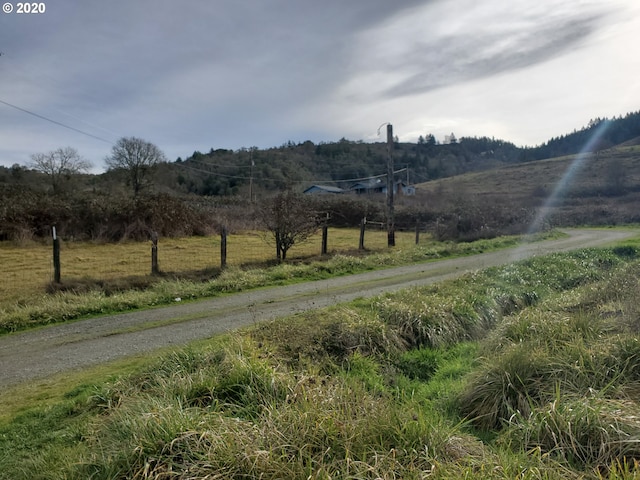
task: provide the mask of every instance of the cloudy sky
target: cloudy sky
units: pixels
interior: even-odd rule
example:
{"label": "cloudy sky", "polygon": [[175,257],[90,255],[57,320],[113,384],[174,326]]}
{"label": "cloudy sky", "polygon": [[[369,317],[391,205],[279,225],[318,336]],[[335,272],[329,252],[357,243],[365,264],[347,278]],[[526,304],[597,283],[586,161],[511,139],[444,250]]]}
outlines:
{"label": "cloudy sky", "polygon": [[121,136],[136,136],[157,144],[171,160],[211,148],[272,147],[286,142],[351,140],[384,141],[377,133],[380,125],[390,121],[401,141],[416,141],[419,135],[432,133],[441,141],[446,134],[499,137],[522,146],[538,144],[586,125],[591,118],[615,116],[640,109],[640,3],[636,0],[346,0],[44,0],[45,13],[17,14],[17,2],[11,0],[12,13],[0,13],[0,165],[27,164],[32,154],[72,145],[101,172],[112,145]]}

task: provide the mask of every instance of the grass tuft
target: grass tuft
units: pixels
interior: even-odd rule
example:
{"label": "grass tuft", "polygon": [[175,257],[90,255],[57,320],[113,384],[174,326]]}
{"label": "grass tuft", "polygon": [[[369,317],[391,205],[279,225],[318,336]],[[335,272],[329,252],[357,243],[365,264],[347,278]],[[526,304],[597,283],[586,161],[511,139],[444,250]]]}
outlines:
{"label": "grass tuft", "polygon": [[499,439],[513,448],[527,450],[538,448],[544,453],[568,465],[580,468],[611,465],[622,459],[640,459],[640,407],[634,402],[605,398],[595,392],[587,396],[576,397],[570,394],[562,394],[558,391],[557,397],[554,401],[535,409],[527,415],[517,415],[510,422]]}

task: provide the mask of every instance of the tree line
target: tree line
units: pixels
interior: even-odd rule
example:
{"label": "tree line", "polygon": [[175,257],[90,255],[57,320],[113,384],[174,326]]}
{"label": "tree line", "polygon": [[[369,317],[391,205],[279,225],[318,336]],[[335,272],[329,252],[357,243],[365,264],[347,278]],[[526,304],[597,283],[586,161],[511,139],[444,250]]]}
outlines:
{"label": "tree line", "polygon": [[[204,153],[196,151],[188,157],[169,161],[156,146],[135,137],[119,139],[106,160],[108,171],[91,179],[93,185],[113,186],[123,179],[136,195],[145,188],[150,169],[154,169],[155,183],[165,191],[177,194],[190,194],[202,196],[249,196],[253,191],[275,192],[290,188],[301,190],[314,183],[327,183],[347,189],[359,179],[380,175],[386,172],[386,144],[347,140],[343,138],[336,142],[287,142],[279,147],[260,149],[255,147],[233,150],[220,148]],[[537,147],[518,147],[509,141],[485,137],[456,137],[453,132],[448,136],[450,143],[440,144],[432,134],[421,135],[417,143],[401,143],[396,141],[394,154],[396,165],[408,172],[403,178],[412,184],[505,165],[579,153],[588,144],[592,150],[602,150],[640,137],[640,111],[613,119],[599,118],[593,119],[583,128],[572,133],[554,138]],[[72,174],[88,173],[91,164],[80,157],[76,151],[68,147],[51,152],[34,154],[27,167],[46,174],[52,191],[61,191]],[[33,178],[22,166],[14,165],[11,169],[0,168],[0,183],[28,183],[28,178]],[[598,142],[590,142],[597,133]]]}

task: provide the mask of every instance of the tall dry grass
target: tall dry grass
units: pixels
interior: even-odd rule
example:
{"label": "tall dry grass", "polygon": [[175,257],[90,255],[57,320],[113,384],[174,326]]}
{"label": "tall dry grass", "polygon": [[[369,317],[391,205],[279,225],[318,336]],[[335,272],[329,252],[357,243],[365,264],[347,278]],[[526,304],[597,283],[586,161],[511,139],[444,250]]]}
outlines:
{"label": "tall dry grass", "polygon": [[[134,282],[133,278],[150,276],[151,270],[151,242],[125,242],[110,244],[63,241],[61,249],[61,269],[63,282],[96,284],[100,282]],[[52,246],[35,243],[21,245],[5,242],[0,244],[0,296],[2,303],[41,294],[53,280]],[[158,249],[159,269],[166,274],[192,276],[200,272],[213,272],[220,267],[220,236],[160,239]],[[260,265],[275,259],[275,251],[266,232],[247,232],[229,235],[227,242],[227,265],[235,266],[256,264]],[[328,250],[331,254],[358,251],[359,229],[330,229]],[[290,254],[291,262],[320,255],[321,249],[321,235],[317,234],[304,243],[292,247]],[[378,251],[386,249],[386,232],[376,229],[366,232],[365,245],[368,251]],[[399,248],[408,248],[414,244],[414,235],[406,232],[397,232],[397,244]]]}
{"label": "tall dry grass", "polygon": [[[378,250],[352,251],[348,254],[336,253],[321,257],[317,255],[304,256],[302,251],[299,256],[284,264],[266,263],[262,262],[229,267],[222,272],[218,269],[189,271],[187,261],[181,266],[184,270],[159,275],[142,275],[102,279],[89,278],[65,279],[63,266],[63,280],[61,285],[50,285],[45,295],[38,289],[7,285],[2,288],[17,288],[15,296],[0,297],[0,331],[13,331],[39,325],[69,320],[86,315],[112,313],[174,302],[174,298],[193,299],[213,296],[225,292],[233,292],[286,282],[323,279],[335,275],[340,275],[451,256],[471,254],[516,245],[519,237],[506,237],[461,244],[436,242],[424,240],[417,246],[412,244],[408,236],[393,249],[386,248],[386,236],[377,231],[379,241],[385,245]],[[94,255],[84,255],[84,261],[103,262]],[[353,239],[354,231],[342,231],[344,238]],[[200,249],[209,251],[210,246],[201,239]],[[266,243],[261,243],[262,254],[266,256]],[[25,274],[26,278],[32,278],[28,268]],[[188,255],[189,249],[184,249],[183,255]],[[160,252],[168,250],[164,244]],[[161,270],[164,264],[160,254]],[[126,267],[126,262],[120,262],[122,267]],[[331,244],[330,249],[335,248],[335,244]],[[175,250],[183,252],[180,247]]]}

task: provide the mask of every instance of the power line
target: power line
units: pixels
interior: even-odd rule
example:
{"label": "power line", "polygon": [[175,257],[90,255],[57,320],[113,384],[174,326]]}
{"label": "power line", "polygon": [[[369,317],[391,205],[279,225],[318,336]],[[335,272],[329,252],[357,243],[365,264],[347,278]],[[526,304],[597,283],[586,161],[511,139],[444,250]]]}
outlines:
{"label": "power line", "polygon": [[[251,168],[251,164],[245,164],[241,165],[237,164],[223,164],[197,159],[192,158],[194,157],[189,157],[183,161],[188,162],[197,163],[208,166],[213,166],[223,168]],[[333,161],[326,166],[333,167],[334,171],[339,168],[341,169],[346,168],[353,168],[353,160],[344,160],[343,162]],[[207,157],[211,154],[202,154],[203,157]],[[239,155],[234,152],[230,155]]]}
{"label": "power line", "polygon": [[[333,182],[337,183],[342,182],[356,182],[366,180],[372,180],[378,178],[386,177],[387,176],[386,172],[385,174],[375,175],[377,176],[371,176],[359,178],[349,179],[333,180],[329,180],[329,182]],[[400,173],[406,170],[406,168],[401,169],[393,171],[393,174]],[[323,180],[326,181],[328,180]]]}
{"label": "power line", "polygon": [[[13,72],[19,72],[25,78],[29,80],[33,80],[35,76],[32,70],[23,68],[24,66],[20,61],[16,62],[12,55],[8,55],[4,52],[0,52],[0,57],[4,57],[3,62],[9,61],[9,69]],[[122,136],[117,133],[98,125],[95,125],[80,118],[68,112],[62,110],[56,109],[57,113],[67,116],[84,124],[93,129],[98,129],[108,133],[112,138]],[[39,70],[37,75],[40,79],[44,79],[48,86],[56,85],[61,86],[62,84],[54,78]],[[79,131],[72,127],[68,127],[60,122],[54,120],[54,123],[65,126],[65,128],[71,128],[75,131]],[[48,91],[44,90],[37,84],[34,82],[32,83],[46,94]],[[73,87],[77,94],[80,87],[77,85]],[[84,91],[85,95],[89,95],[85,89]],[[93,135],[89,134],[93,138],[97,138]],[[40,118],[42,117],[35,114]]]}
{"label": "power line", "polygon": [[[291,183],[303,184],[314,183],[334,183],[355,182],[380,178],[388,176],[386,174],[380,174],[380,175],[357,178],[349,179],[329,180],[325,179],[317,180],[301,180],[291,181]],[[227,175],[190,166],[183,163],[174,163],[176,166],[197,172],[210,174],[210,175],[228,178],[247,180],[249,180],[253,177]],[[265,177],[256,178],[265,181],[279,181],[280,179]],[[395,174],[403,172],[407,170],[407,168],[403,168],[392,172]]]}
{"label": "power line", "polygon": [[[189,166],[182,163],[173,163],[182,168],[193,171],[202,173],[206,173],[210,175],[223,177],[228,178],[248,180],[250,179],[250,177],[242,176],[238,176],[226,175],[194,167]],[[264,180],[273,180],[267,178]]]}
{"label": "power line", "polygon": [[102,141],[111,145],[113,144],[113,142],[105,139],[70,126],[49,118],[43,116],[34,112],[30,111],[7,102],[0,99],[0,103],[28,114],[49,122],[68,129],[92,138]]}

